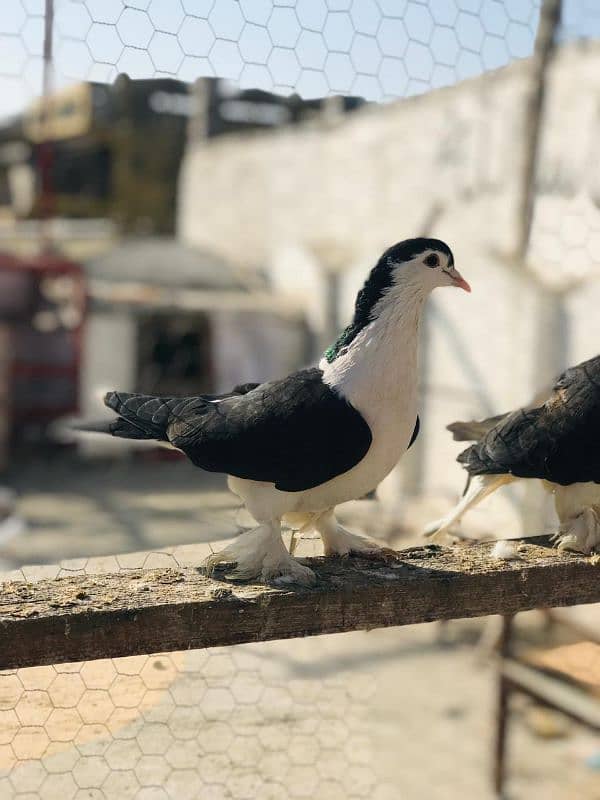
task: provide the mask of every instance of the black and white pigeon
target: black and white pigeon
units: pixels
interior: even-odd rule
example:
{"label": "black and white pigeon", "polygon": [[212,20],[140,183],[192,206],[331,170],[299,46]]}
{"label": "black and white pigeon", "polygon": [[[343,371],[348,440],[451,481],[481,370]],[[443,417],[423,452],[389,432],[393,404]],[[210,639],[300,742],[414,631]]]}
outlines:
{"label": "black and white pigeon", "polygon": [[342,528],[334,518],[335,505],[362,497],[375,488],[394,467],[417,435],[418,330],[425,300],[436,286],[452,286],[471,289],[455,268],[451,249],[439,239],[419,238],[397,243],[382,254],[357,297],[352,321],[323,356],[318,367],[299,370],[282,379],[260,384],[248,384],[222,396],[157,397],[113,391],[107,394],[104,403],[118,415],[114,421],[90,429],[130,439],[154,439],[171,443],[201,469],[228,474],[229,488],[242,499],[259,527],[240,534],[233,543],[207,560],[207,571],[234,562],[233,576],[243,579],[310,584],[316,579],[312,570],[289,554],[281,538],[282,521],[296,528],[313,528],[321,535],[326,555],[377,551],[377,545]]}
{"label": "black and white pigeon", "polygon": [[553,494],[560,526],[555,538],[559,549],[589,553],[600,546],[600,355],[564,371],[550,392],[543,393],[546,399],[527,407],[479,422],[455,422],[448,426],[458,441],[472,439],[476,442],[458,455],[458,460],[469,473],[467,487],[461,500],[448,515],[428,526],[424,534],[434,536],[447,532],[467,511],[501,486],[522,479],[540,479],[547,490]]}

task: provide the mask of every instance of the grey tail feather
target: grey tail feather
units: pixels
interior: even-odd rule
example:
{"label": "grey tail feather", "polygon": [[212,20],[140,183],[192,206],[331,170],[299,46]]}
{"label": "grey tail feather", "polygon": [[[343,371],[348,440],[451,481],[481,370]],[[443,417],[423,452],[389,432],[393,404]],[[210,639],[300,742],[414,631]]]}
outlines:
{"label": "grey tail feather", "polygon": [[447,430],[451,432],[455,441],[478,441],[484,436],[499,422],[507,415],[503,414],[479,421],[457,421],[452,423],[447,426]]}
{"label": "grey tail feather", "polygon": [[125,420],[120,417],[116,419],[97,421],[84,421],[72,424],[68,427],[75,432],[86,432],[113,435],[118,438],[134,439],[145,440],[154,438],[154,436],[146,432]]}
{"label": "grey tail feather", "polygon": [[[119,415],[119,430],[111,430],[113,435],[129,438],[141,438],[163,440],[167,440],[166,429],[172,419],[187,403],[186,398],[159,397],[134,393],[112,391],[106,394],[104,401],[105,405]],[[120,423],[127,423],[127,428],[123,427]],[[137,429],[135,437],[132,429]]]}
{"label": "grey tail feather", "polygon": [[80,432],[88,432],[110,434],[110,426],[114,420],[105,419],[100,421],[90,420],[83,420],[69,424],[68,428],[73,431]]}

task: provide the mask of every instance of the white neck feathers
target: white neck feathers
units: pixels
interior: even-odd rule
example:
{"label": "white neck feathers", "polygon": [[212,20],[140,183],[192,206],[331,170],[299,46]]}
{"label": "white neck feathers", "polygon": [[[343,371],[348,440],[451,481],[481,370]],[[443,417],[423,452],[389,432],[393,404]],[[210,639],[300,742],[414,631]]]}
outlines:
{"label": "white neck feathers", "polygon": [[338,391],[361,412],[374,406],[395,406],[400,394],[414,396],[416,403],[419,329],[424,304],[427,294],[421,282],[412,280],[395,283],[378,302],[373,309],[372,320],[355,338],[343,353],[330,363],[323,359],[319,367],[323,370],[323,380]]}

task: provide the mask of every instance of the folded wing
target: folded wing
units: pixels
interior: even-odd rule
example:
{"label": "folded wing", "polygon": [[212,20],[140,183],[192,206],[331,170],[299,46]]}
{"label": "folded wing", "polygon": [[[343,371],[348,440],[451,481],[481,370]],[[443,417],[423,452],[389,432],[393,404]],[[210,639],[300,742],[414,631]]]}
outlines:
{"label": "folded wing", "polygon": [[322,372],[316,368],[300,371],[282,380],[244,388],[246,392],[217,397],[159,398],[111,392],[105,402],[120,415],[114,427],[140,431],[147,438],[165,439],[185,453],[195,465],[209,471],[220,472],[241,478],[274,483],[279,490],[294,492],[313,488],[351,469],[366,455],[372,440],[370,428],[359,412],[322,381]]}

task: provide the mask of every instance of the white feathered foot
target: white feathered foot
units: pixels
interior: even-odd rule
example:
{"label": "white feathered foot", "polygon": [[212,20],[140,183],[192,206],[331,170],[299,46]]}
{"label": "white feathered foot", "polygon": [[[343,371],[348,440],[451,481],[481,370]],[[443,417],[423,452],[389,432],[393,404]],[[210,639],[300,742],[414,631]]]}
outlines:
{"label": "white feathered foot", "polygon": [[384,560],[397,559],[397,555],[394,550],[380,546],[368,539],[350,532],[343,527],[337,520],[333,511],[329,511],[320,515],[314,522],[314,528],[322,538],[325,556],[347,556],[354,555],[377,560]]}
{"label": "white feathered foot", "polygon": [[589,554],[595,550],[600,550],[600,506],[592,506],[586,508],[578,515],[563,522],[558,532],[552,537],[557,546],[559,551],[567,550]]}
{"label": "white feathered foot", "polygon": [[[205,562],[206,574],[211,575],[222,566],[225,568],[225,577],[236,580],[259,580],[266,583],[273,583],[277,585],[292,584],[307,586],[313,585],[316,580],[315,573],[289,554],[281,538],[281,527],[279,521],[260,524],[256,529],[240,533],[235,541],[221,551],[208,557]],[[226,569],[224,565],[231,565],[232,569]]]}

